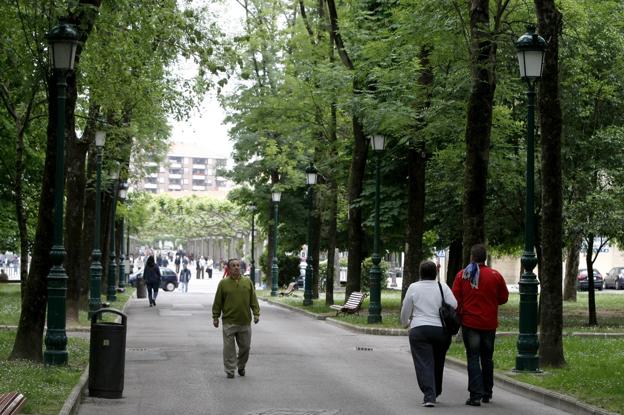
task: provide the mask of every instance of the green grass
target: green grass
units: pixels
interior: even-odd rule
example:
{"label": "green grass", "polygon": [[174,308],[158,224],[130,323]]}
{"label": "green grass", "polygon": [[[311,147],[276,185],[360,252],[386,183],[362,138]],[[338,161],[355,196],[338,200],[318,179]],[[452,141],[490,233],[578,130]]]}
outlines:
{"label": "green grass", "polygon": [[[624,413],[624,341],[621,337],[612,339],[597,337],[563,336],[564,353],[567,364],[565,368],[549,369],[538,375],[511,373],[515,365],[517,336],[497,336],[494,359],[496,369],[520,381],[572,396],[584,402],[618,413]],[[563,307],[564,313],[564,333],[579,332],[624,332],[622,313],[624,302],[624,296],[611,293],[602,293],[596,296],[596,305],[599,326],[588,327],[587,293],[578,293],[577,303],[565,302]],[[382,294],[382,324],[367,324],[368,298],[363,305],[361,315],[352,315],[335,317],[339,320],[364,327],[400,328],[399,320],[400,308],[400,292],[384,290]],[[309,307],[303,307],[303,292],[299,291],[296,297],[269,297],[270,292],[260,292],[259,295],[275,301],[323,315],[334,316],[336,312],[325,306],[324,293]],[[499,316],[500,324],[499,331],[518,332],[519,297],[518,293],[512,293],[508,303],[500,308]],[[465,352],[462,342],[454,342],[449,351],[449,355],[465,361]],[[344,291],[333,294],[337,304],[344,303]]]}
{"label": "green grass", "polygon": [[19,317],[21,312],[21,299],[20,284],[0,284],[0,325],[17,325],[19,321]]}
{"label": "green grass", "polygon": [[[579,292],[577,302],[564,302],[564,333],[575,332],[624,332],[624,320],[621,315],[624,307],[624,296],[613,293],[602,293],[596,296],[596,306],[598,318],[598,326],[592,327],[588,326],[588,296],[586,292]],[[399,323],[400,307],[400,291],[392,290],[383,290],[382,295],[382,324],[367,325],[367,311],[369,304],[369,298],[365,299],[360,315],[340,316],[336,318],[353,324],[360,324],[372,327],[401,328]],[[267,298],[316,313],[331,316],[335,315],[335,312],[325,305],[325,298],[322,292],[319,299],[315,299],[311,307],[303,307],[303,290],[296,291],[297,297],[270,297],[270,291],[258,291],[258,296]],[[499,331],[506,331],[517,332],[519,315],[519,294],[511,293],[507,304],[500,307],[499,312]],[[334,296],[335,304],[344,304],[344,292],[336,292]]]}
{"label": "green grass", "polygon": [[0,330],[0,378],[0,393],[15,391],[22,393],[28,399],[22,413],[31,413],[41,415],[58,414],[70,392],[77,383],[89,360],[89,340],[69,337],[67,347],[69,358],[68,365],[63,367],[47,367],[42,364],[25,361],[11,361],[7,360],[14,343],[15,330]]}
{"label": "green grass", "polygon": [[[624,349],[622,339],[593,338],[569,336],[563,337],[564,352],[567,363],[566,367],[558,369],[547,369],[541,374],[523,374],[511,372],[515,365],[517,336],[504,336],[496,338],[494,361],[496,370],[500,371],[516,380],[575,397],[584,402],[618,413],[624,413]],[[465,361],[465,350],[462,342],[453,342],[447,354]]]}
{"label": "green grass", "polygon": [[[81,375],[87,366],[89,358],[89,339],[72,337],[69,331],[67,349],[69,357],[68,365],[63,367],[47,367],[42,364],[25,361],[11,361],[7,360],[13,347],[16,333],[14,329],[0,330],[0,393],[18,391],[26,396],[27,402],[22,412],[28,414],[46,415],[51,414],[58,414],[73,387],[77,384]],[[21,310],[20,286],[16,284],[0,284],[0,325],[14,326],[18,324]],[[113,308],[122,310],[124,305],[134,293],[134,288],[127,287],[125,293],[116,293],[117,300],[109,305]],[[80,310],[78,324],[73,324],[67,329],[76,328],[86,328],[90,327],[87,310]],[[104,321],[113,321],[116,315],[109,313],[104,313]],[[105,302],[105,295],[101,298]]]}

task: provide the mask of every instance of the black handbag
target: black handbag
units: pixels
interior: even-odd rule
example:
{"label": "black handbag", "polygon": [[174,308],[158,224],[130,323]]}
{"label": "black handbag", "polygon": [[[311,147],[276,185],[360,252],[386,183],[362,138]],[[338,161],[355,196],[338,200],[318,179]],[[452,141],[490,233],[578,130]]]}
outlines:
{"label": "black handbag", "polygon": [[456,309],[455,309],[447,303],[445,301],[443,291],[440,283],[438,282],[439,287],[442,298],[442,304],[439,309],[439,313],[442,324],[443,329],[446,334],[453,335],[457,334],[459,330],[461,325],[461,321]]}

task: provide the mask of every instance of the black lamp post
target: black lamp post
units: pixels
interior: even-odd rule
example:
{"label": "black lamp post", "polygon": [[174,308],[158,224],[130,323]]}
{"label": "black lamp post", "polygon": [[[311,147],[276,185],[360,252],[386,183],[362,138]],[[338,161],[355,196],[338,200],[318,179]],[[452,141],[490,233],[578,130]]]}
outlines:
{"label": "black lamp post", "polygon": [[541,76],[546,43],[544,39],[535,33],[535,26],[529,26],[526,33],[520,37],[516,43],[520,74],[521,78],[525,80],[528,86],[527,145],[526,200],[525,217],[525,232],[524,249],[521,261],[523,271],[519,283],[520,300],[519,311],[519,333],[517,347],[516,365],[514,371],[539,371],[539,359],[537,353],[539,345],[537,334],[537,327],[538,319],[537,314],[538,282],[533,270],[537,263],[537,259],[534,250],[534,136],[535,84]]}
{"label": "black lamp post", "polygon": [[95,143],[97,152],[96,159],[96,181],[95,204],[95,229],[93,247],[91,258],[90,275],[89,318],[101,307],[101,280],[102,272],[100,244],[101,210],[101,175],[102,153],[105,142],[106,132],[102,130],[97,130],[95,137]]}
{"label": "black lamp post", "polygon": [[251,212],[251,246],[250,269],[250,276],[255,288],[255,244],[254,246],[255,238],[255,216],[257,208],[255,204],[250,204],[249,208]]}
{"label": "black lamp post", "polygon": [[312,285],[313,283],[313,259],[311,250],[313,227],[314,190],[314,186],[317,181],[317,170],[311,161],[309,165],[306,169],[306,183],[308,187],[307,193],[308,199],[308,207],[309,211],[308,220],[308,240],[305,277],[304,286],[304,296],[303,305],[305,306],[314,304],[312,299],[313,295]]}
{"label": "black lamp post", "polygon": [[51,29],[47,36],[50,46],[50,55],[52,62],[57,89],[55,168],[54,195],[54,215],[53,244],[50,254],[52,265],[47,280],[48,301],[47,306],[47,328],[45,339],[44,363],[48,365],[64,365],[68,362],[66,327],[66,301],[67,275],[63,265],[65,254],[63,235],[64,163],[65,115],[66,87],[67,88],[66,78],[68,71],[73,70],[75,54],[78,42],[78,33],[74,27],[61,19],[59,24]]}
{"label": "black lamp post", "polygon": [[116,290],[115,286],[117,265],[116,267],[115,242],[115,223],[118,181],[119,177],[119,166],[115,166],[111,174],[112,184],[111,195],[112,201],[110,223],[110,240],[109,245],[110,251],[109,255],[110,259],[107,282],[107,301],[116,301]]}
{"label": "black lamp post", "polygon": [[380,153],[385,149],[385,136],[381,135],[375,135],[371,137],[370,142],[375,154],[376,167],[375,180],[374,235],[374,242],[372,258],[372,265],[369,272],[370,278],[370,299],[368,313],[368,324],[382,323],[381,308],[381,270],[379,265],[381,260],[379,252],[379,205],[380,183]]}
{"label": "black lamp post", "polygon": [[[120,291],[123,292],[125,291],[125,266],[124,259],[125,261],[124,250],[124,220],[123,216],[120,220],[120,245],[119,268],[119,273],[118,286]],[[121,183],[119,190],[119,198],[122,203],[126,200],[127,196],[128,188],[128,183]]]}
{"label": "black lamp post", "polygon": [[271,195],[274,208],[274,228],[273,249],[272,268],[271,266],[272,274],[271,296],[278,296],[278,276],[279,272],[277,255],[278,237],[278,223],[279,217],[278,206],[281,199],[281,191],[273,190]]}

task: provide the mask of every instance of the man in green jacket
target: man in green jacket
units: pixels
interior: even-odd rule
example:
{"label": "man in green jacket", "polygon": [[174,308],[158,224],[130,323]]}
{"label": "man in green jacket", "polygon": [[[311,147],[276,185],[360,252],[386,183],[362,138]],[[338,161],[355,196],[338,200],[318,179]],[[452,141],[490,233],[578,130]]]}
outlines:
{"label": "man in green jacket", "polygon": [[[248,360],[251,341],[251,320],[253,311],[253,320],[256,325],[259,320],[260,310],[252,280],[240,275],[240,259],[228,259],[229,276],[219,282],[212,309],[214,327],[219,328],[219,316],[223,320],[223,355],[224,369],[228,378],[234,378],[234,372],[237,367],[239,376],[245,376],[245,366]],[[236,349],[236,344],[238,348],[238,355]]]}

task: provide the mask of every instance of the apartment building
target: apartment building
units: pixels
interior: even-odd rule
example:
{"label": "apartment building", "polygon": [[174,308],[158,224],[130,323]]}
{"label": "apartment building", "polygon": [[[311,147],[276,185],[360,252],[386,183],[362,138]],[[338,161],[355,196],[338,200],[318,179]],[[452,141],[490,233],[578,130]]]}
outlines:
{"label": "apartment building", "polygon": [[147,162],[145,166],[147,174],[138,184],[138,189],[154,193],[168,193],[174,196],[182,196],[191,194],[208,195],[224,198],[232,187],[232,183],[225,178],[219,175],[220,171],[227,168],[227,158],[203,153],[198,146],[178,143],[172,146],[165,160],[159,164],[155,162]]}

